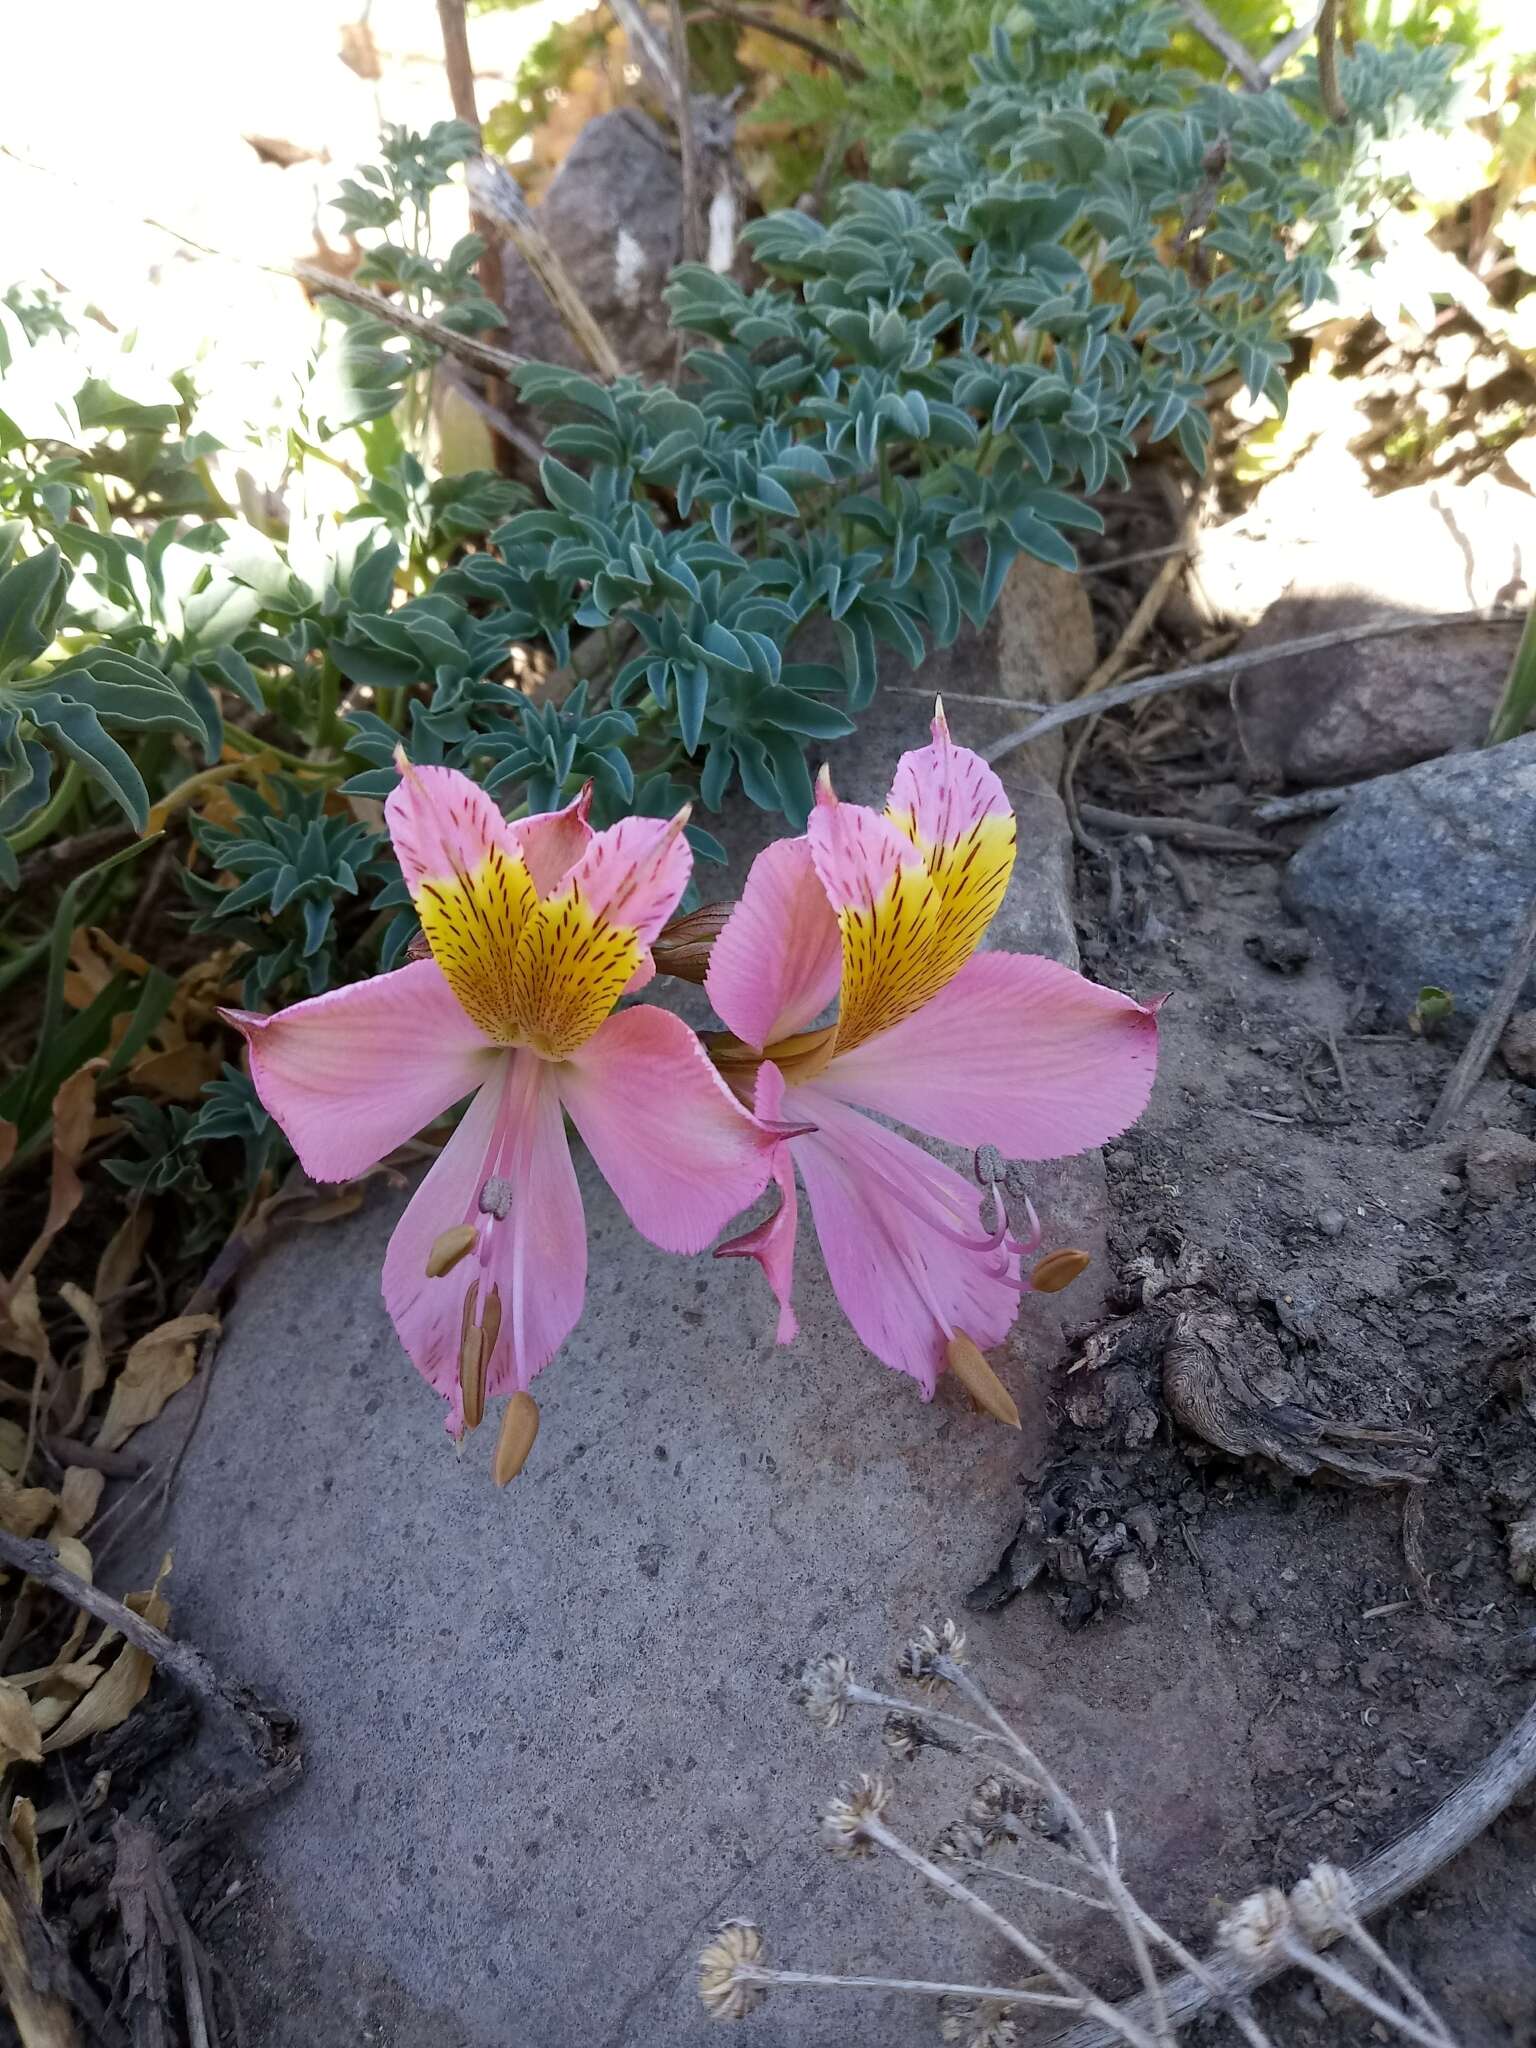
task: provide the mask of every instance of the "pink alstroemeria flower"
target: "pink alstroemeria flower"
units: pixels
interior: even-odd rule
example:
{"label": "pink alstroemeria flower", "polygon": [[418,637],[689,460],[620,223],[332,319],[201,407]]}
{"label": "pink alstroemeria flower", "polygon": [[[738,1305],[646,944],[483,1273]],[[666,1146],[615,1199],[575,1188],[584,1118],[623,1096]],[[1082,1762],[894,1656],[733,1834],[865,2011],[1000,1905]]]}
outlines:
{"label": "pink alstroemeria flower", "polygon": [[[824,769],[805,836],[771,845],[753,863],[742,898],[714,943],[705,989],[730,1034],[710,1050],[738,1094],[765,1119],[815,1126],[783,1144],[774,1171],[783,1198],[775,1215],[717,1253],[756,1257],[780,1302],[779,1341],[796,1335],[791,1299],[799,1169],[834,1290],[861,1342],[887,1365],[911,1375],[929,1399],[957,1334],[984,1351],[1004,1338],[1030,1285],[1019,1260],[1039,1243],[981,1230],[978,1187],[863,1112],[869,1111],[961,1147],[995,1146],[1006,1157],[1037,1161],[1077,1154],[1122,1132],[1146,1107],[1156,1068],[1156,1008],[1094,983],[1052,959],[974,950],[1002,900],[1015,858],[1015,820],[998,776],[974,753],[952,743],[940,705],[930,746],[900,759],[884,813],[836,799]],[[836,994],[835,1023],[810,1028]]]}
{"label": "pink alstroemeria flower", "polygon": [[585,1220],[563,1121],[567,1113],[637,1230],[668,1252],[696,1253],[766,1185],[775,1138],[740,1106],[683,1020],[649,1004],[614,1011],[618,998],[653,975],[649,944],[673,911],[692,871],[683,813],[669,821],[632,817],[596,834],[587,823],[588,793],[563,810],[509,823],[475,782],[451,769],[405,765],[387,804],[386,817],[431,956],[270,1015],[226,1012],[248,1040],[253,1083],[313,1179],[336,1182],[363,1172],[469,1094],[474,1099],[393,1232],[383,1268],[383,1297],[409,1357],[450,1405],[447,1427],[456,1435],[479,1421],[485,1396],[525,1392],[577,1322],[583,1304],[587,1256]]}

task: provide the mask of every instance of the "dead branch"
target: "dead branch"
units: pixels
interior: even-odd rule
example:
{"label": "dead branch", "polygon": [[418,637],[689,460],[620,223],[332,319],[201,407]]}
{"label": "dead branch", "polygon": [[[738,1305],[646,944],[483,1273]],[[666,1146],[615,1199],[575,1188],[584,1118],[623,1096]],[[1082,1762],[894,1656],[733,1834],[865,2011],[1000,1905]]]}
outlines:
{"label": "dead branch", "polygon": [[1156,840],[1171,840],[1188,847],[1274,856],[1284,850],[1255,835],[1202,820],[1155,814],[1135,815],[1090,803],[1081,803],[1079,809],[1083,823],[1101,830],[1118,834],[1142,834]]}
{"label": "dead branch", "polygon": [[[706,245],[706,232],[701,213],[698,153],[690,88],[690,70],[686,26],[680,0],[667,0],[672,59],[680,89],[677,98],[676,113],[681,156],[681,253],[684,263],[701,261]],[[683,346],[683,335],[679,333],[679,345]]]}
{"label": "dead branch", "polygon": [[[1533,1702],[1512,1732],[1471,1776],[1421,1823],[1351,1871],[1358,1917],[1366,1921],[1409,1894],[1486,1830],[1536,1779],[1536,1706]],[[1241,1999],[1292,1965],[1287,1957],[1242,1969],[1225,1957],[1208,1960],[1204,1973],[1218,1988],[1187,1972],[1162,1987],[1171,2023],[1181,2027],[1215,2002]],[[1122,2036],[1094,2022],[1085,2022],[1052,2039],[1047,2048],[1107,2048]],[[1145,1994],[1128,2001],[1119,2009],[1128,2019],[1146,2021]]]}
{"label": "dead branch", "polygon": [[680,80],[672,56],[658,36],[640,0],[610,0],[611,9],[623,28],[638,60],[676,118],[684,95],[685,81]]}
{"label": "dead branch", "polygon": [[613,381],[623,372],[614,348],[587,305],[562,258],[544,232],[517,183],[503,165],[484,154],[466,163],[467,186],[483,233],[509,241],[523,259],[578,347],[605,381]]}
{"label": "dead branch", "polygon": [[45,1539],[19,1537],[0,1529],[0,1561],[61,1596],[144,1651],[164,1673],[193,1694],[213,1714],[236,1732],[241,1743],[265,1765],[283,1764],[292,1753],[293,1728],[285,1716],[262,1707],[251,1694],[221,1678],[198,1649],[190,1643],[174,1639],[116,1599],[69,1571]]}
{"label": "dead branch", "polygon": [[486,374],[510,379],[527,364],[529,359],[458,333],[399,304],[396,300],[309,263],[294,264],[291,274],[318,297],[332,296]]}
{"label": "dead branch", "polygon": [[826,44],[799,28],[790,25],[771,15],[747,6],[736,4],[736,0],[710,0],[702,12],[727,20],[799,49],[840,74],[851,82],[860,82],[868,76],[865,68],[853,55]]}
{"label": "dead branch", "polygon": [[[436,0],[444,51],[445,67],[454,114],[480,134],[480,130],[471,57],[468,42],[465,0]],[[472,226],[487,244],[477,265],[482,291],[497,308],[504,305],[503,275],[500,251],[494,236],[486,231],[491,224],[475,212],[471,190]]]}
{"label": "dead branch", "polygon": [[1256,822],[1267,825],[1285,823],[1330,814],[1339,808],[1366,783],[1362,781],[1330,788],[1307,790],[1294,795],[1266,800],[1256,806],[1253,815]]}
{"label": "dead branch", "polygon": [[1484,1014],[1452,1072],[1426,1124],[1423,1137],[1427,1143],[1438,1139],[1457,1115],[1476,1086],[1536,963],[1536,896],[1532,897],[1501,981]]}
{"label": "dead branch", "polygon": [[1317,42],[1316,64],[1320,98],[1328,120],[1336,125],[1344,125],[1350,116],[1338,82],[1336,47],[1338,0],[1323,0],[1316,26]]}
{"label": "dead branch", "polygon": [[1476,623],[1514,623],[1523,615],[1508,607],[1496,607],[1420,617],[1385,616],[1356,625],[1221,657],[1213,661],[1149,677],[1047,710],[1028,726],[991,746],[984,757],[993,765],[1051,731],[1146,698],[1180,688],[1198,686],[1220,680],[1240,671],[1318,652],[1336,646],[1407,632],[1421,632]]}
{"label": "dead branch", "polygon": [[1257,93],[1265,91],[1270,83],[1259,63],[1243,43],[1228,31],[1202,0],[1180,0],[1181,10],[1190,24],[1202,38],[1214,48],[1228,66],[1237,73],[1248,90]]}

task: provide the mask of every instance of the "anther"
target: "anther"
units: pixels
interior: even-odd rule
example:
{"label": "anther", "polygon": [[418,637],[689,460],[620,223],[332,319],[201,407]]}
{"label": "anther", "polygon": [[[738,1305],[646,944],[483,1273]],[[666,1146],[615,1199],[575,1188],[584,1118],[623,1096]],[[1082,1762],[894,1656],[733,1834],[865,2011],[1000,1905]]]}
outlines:
{"label": "anther", "polygon": [[513,1183],[504,1176],[492,1175],[487,1180],[481,1190],[478,1206],[481,1213],[492,1216],[498,1221],[506,1219],[511,1209],[515,1192]]}

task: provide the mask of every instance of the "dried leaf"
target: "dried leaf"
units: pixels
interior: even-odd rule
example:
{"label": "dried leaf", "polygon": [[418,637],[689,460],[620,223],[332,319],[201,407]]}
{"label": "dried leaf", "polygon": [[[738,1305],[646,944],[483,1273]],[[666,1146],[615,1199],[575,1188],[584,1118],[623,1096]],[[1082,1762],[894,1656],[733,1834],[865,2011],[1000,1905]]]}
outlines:
{"label": "dried leaf", "polygon": [[11,1121],[0,1118],[0,1173],[8,1166],[15,1153],[19,1137],[18,1127]]}
{"label": "dried leaf", "polygon": [[10,1816],[10,1846],[11,1859],[17,1875],[35,1904],[40,1904],[42,1896],[42,1872],[38,1846],[38,1821],[35,1806],[30,1799],[19,1797],[12,1804]]}
{"label": "dried leaf", "polygon": [[44,1487],[22,1487],[7,1475],[0,1474],[0,1528],[20,1537],[32,1537],[53,1518],[58,1506],[57,1496]]}
{"label": "dried leaf", "polygon": [[[119,1726],[146,1695],[155,1667],[149,1655],[132,1644],[123,1643],[114,1661],[64,1721],[42,1743],[46,1754]],[[124,1605],[162,1631],[170,1619],[170,1607],[158,1588],[169,1570],[169,1556],[162,1564],[154,1589],[127,1595]]]}
{"label": "dried leaf", "polygon": [[19,1687],[0,1678],[0,1771],[17,1761],[36,1763],[42,1759],[41,1740],[31,1701]]}
{"label": "dried leaf", "polygon": [[99,995],[120,971],[142,978],[149,970],[149,962],[140,955],[125,948],[100,928],[82,928],[76,930],[70,943],[67,969],[63,983],[64,998],[73,1008],[83,1009]]}
{"label": "dried leaf", "polygon": [[75,1384],[73,1398],[68,1405],[68,1412],[60,1417],[60,1426],[64,1434],[72,1435],[79,1425],[94,1394],[106,1383],[107,1369],[100,1311],[95,1301],[73,1282],[65,1282],[60,1290],[61,1295],[85,1327],[87,1333],[85,1345],[73,1370]]}
{"label": "dried leaf", "polygon": [[23,2048],[77,2048],[78,2038],[67,2007],[62,2000],[38,1989],[33,1978],[27,1947],[15,1913],[8,1902],[0,1898],[0,1991]]}
{"label": "dried leaf", "polygon": [[197,1339],[220,1326],[217,1317],[205,1314],[176,1317],[146,1334],[133,1346],[112,1389],[108,1408],[95,1441],[103,1449],[117,1449],[136,1429],[159,1414],[168,1400],[192,1379],[196,1363]]}
{"label": "dried leaf", "polygon": [[59,1491],[59,1511],[51,1536],[79,1536],[95,1518],[105,1484],[105,1476],[100,1472],[84,1466],[72,1466],[66,1469]]}
{"label": "dried leaf", "polygon": [[155,1097],[186,1102],[199,1100],[205,1083],[217,1078],[222,1069],[220,1048],[189,1041],[163,1049],[148,1048],[129,1065],[129,1078],[136,1088]]}
{"label": "dried leaf", "polygon": [[141,1262],[152,1224],[152,1211],[146,1203],[132,1208],[110,1240],[97,1265],[92,1290],[96,1304],[103,1312],[132,1284]]}
{"label": "dried leaf", "polygon": [[95,1117],[96,1078],[107,1062],[99,1058],[86,1063],[60,1085],[54,1096],[52,1108],[53,1156],[49,1206],[41,1231],[10,1280],[12,1290],[35,1270],[53,1239],[73,1214],[84,1192],[77,1168],[92,1134]]}
{"label": "dried leaf", "polygon": [[0,1472],[14,1478],[20,1475],[28,1451],[27,1434],[22,1426],[7,1419],[0,1419]]}
{"label": "dried leaf", "polygon": [[0,1349],[30,1359],[43,1373],[52,1374],[56,1367],[41,1316],[40,1304],[35,1279],[28,1273],[18,1281],[8,1299],[0,1299]]}

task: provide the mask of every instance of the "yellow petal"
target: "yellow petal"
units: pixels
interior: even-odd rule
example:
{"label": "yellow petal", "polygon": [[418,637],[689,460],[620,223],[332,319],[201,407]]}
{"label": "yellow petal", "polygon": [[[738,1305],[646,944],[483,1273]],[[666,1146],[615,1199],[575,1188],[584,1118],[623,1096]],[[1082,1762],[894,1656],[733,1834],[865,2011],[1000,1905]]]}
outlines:
{"label": "yellow petal", "polygon": [[533,907],[523,931],[510,978],[520,1038],[546,1058],[562,1059],[580,1047],[606,1019],[642,960],[642,945],[636,932],[628,926],[610,924],[573,890],[566,889]]}
{"label": "yellow petal", "polygon": [[494,1043],[511,1044],[519,1038],[513,971],[518,945],[529,919],[539,907],[534,885],[522,858],[491,846],[468,876],[425,879],[417,887],[415,899],[423,930],[433,956],[466,1014]]}

